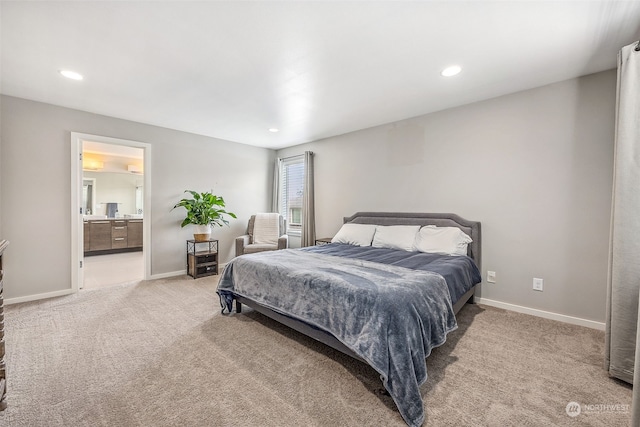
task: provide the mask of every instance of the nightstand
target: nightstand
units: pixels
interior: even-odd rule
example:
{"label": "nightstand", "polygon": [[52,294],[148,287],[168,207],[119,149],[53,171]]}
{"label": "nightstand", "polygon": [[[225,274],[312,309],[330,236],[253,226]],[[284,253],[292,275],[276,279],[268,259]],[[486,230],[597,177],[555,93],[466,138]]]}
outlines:
{"label": "nightstand", "polygon": [[315,246],[324,245],[331,243],[332,238],[330,237],[323,237],[325,238],[320,238],[315,240]]}
{"label": "nightstand", "polygon": [[195,279],[200,277],[218,274],[218,240],[209,240],[203,241],[187,240],[187,274],[191,276]]}

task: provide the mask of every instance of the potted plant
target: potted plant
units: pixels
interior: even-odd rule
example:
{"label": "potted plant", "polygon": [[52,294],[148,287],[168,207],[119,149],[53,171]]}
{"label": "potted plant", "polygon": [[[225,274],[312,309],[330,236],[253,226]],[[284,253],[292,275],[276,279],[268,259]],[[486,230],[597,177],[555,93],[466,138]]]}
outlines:
{"label": "potted plant", "polygon": [[237,218],[233,212],[226,212],[224,198],[214,195],[210,192],[199,193],[191,190],[186,190],[185,193],[190,193],[193,198],[183,198],[172,208],[183,207],[187,210],[186,218],[181,222],[181,227],[191,224],[195,225],[194,238],[197,241],[205,241],[210,238],[211,228],[218,226],[229,225],[229,221],[223,216],[227,215],[232,218]]}

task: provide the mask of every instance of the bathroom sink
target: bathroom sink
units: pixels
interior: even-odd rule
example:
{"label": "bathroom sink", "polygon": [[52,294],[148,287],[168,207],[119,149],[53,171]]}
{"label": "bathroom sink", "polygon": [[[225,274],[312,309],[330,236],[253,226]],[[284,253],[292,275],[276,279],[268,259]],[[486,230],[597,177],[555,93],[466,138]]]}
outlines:
{"label": "bathroom sink", "polygon": [[143,214],[125,214],[124,217],[126,219],[143,219]]}
{"label": "bathroom sink", "polygon": [[105,215],[83,215],[83,219],[86,220],[102,220],[107,219],[107,216]]}

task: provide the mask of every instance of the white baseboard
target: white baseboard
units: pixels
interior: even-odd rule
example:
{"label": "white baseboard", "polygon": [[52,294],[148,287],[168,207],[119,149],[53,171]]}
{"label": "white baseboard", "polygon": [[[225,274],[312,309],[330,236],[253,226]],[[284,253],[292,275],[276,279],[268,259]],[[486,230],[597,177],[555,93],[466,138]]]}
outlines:
{"label": "white baseboard", "polygon": [[[44,299],[68,295],[74,293],[74,289],[66,289],[47,293],[37,294],[20,297],[4,299],[4,304],[8,305]],[[185,270],[156,274],[152,274],[148,279],[150,280],[161,279],[179,276],[187,274],[186,268]],[[220,264],[219,269],[220,273],[223,271],[225,264]]]}
{"label": "white baseboard", "polygon": [[[187,270],[186,269],[184,270],[171,272],[156,274],[152,274],[149,278],[149,280],[162,279],[167,278],[174,277],[187,274]],[[223,270],[227,263],[222,263],[220,264],[219,265],[219,275]]]}
{"label": "white baseboard", "polygon": [[75,293],[73,289],[66,289],[62,290],[39,294],[29,295],[21,297],[12,298],[4,299],[4,304],[7,305],[32,301],[62,296],[63,296]]}
{"label": "white baseboard", "polygon": [[167,278],[174,277],[187,274],[187,270],[185,268],[185,270],[170,272],[165,273],[153,274],[147,279],[149,280],[162,279]]}
{"label": "white baseboard", "polygon": [[604,331],[605,329],[605,323],[580,318],[561,314],[517,305],[483,298],[474,297],[474,302],[494,307],[526,314],[567,323]]}

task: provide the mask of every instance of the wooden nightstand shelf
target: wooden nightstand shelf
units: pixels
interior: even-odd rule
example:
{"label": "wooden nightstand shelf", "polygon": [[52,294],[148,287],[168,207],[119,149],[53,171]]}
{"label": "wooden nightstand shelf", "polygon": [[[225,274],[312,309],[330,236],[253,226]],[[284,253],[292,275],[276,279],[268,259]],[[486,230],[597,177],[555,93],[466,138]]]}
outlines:
{"label": "wooden nightstand shelf", "polygon": [[187,274],[195,279],[201,277],[219,274],[218,273],[218,240],[197,241],[193,240],[187,240]]}

